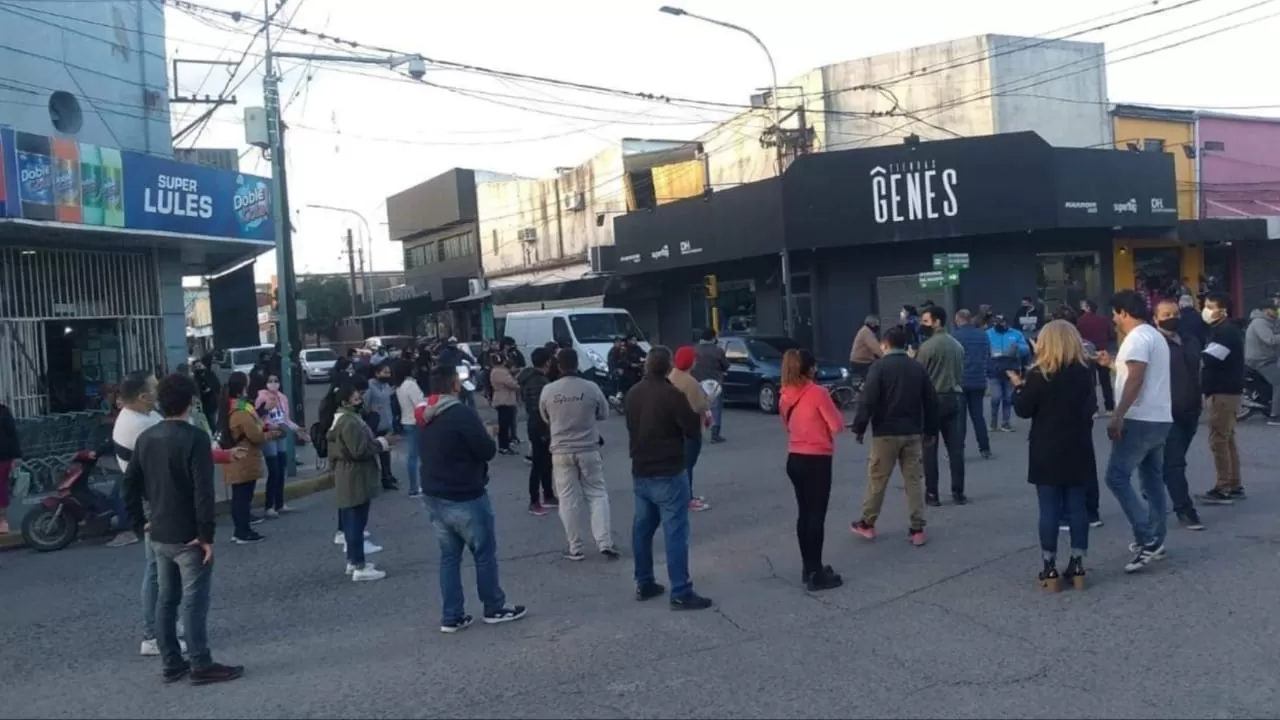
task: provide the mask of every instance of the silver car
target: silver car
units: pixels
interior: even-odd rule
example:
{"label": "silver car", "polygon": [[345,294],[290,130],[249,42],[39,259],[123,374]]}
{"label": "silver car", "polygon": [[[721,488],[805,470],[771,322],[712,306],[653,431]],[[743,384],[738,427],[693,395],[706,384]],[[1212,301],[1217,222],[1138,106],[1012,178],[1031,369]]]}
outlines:
{"label": "silver car", "polygon": [[337,359],[337,355],[333,350],[326,348],[312,348],[300,350],[299,358],[305,381],[309,383],[329,382],[332,369]]}

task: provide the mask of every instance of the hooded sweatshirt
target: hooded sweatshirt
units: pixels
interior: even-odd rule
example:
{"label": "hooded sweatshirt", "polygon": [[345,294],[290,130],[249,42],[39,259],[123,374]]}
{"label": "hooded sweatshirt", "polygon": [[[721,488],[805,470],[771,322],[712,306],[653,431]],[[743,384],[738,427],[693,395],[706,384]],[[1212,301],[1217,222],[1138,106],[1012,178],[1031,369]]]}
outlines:
{"label": "hooded sweatshirt", "polygon": [[520,390],[520,394],[528,419],[529,426],[539,429],[544,434],[548,432],[547,424],[541,415],[540,406],[541,394],[544,387],[549,384],[548,375],[532,367],[526,367],[517,375],[517,380]]}
{"label": "hooded sweatshirt", "polygon": [[484,495],[488,481],[487,463],[496,456],[496,444],[476,412],[451,395],[432,395],[417,406],[414,413],[421,460],[422,490],[426,496],[457,502],[474,500]]}
{"label": "hooded sweatshirt", "polygon": [[788,453],[804,455],[832,456],[834,452],[834,438],[843,429],[844,420],[827,390],[811,381],[807,381],[798,386],[783,386],[780,397],[779,411],[788,434]]}
{"label": "hooded sweatshirt", "polygon": [[595,383],[574,374],[564,376],[554,382],[545,385],[540,395],[539,412],[550,428],[550,451],[554,454],[572,454],[596,451],[601,441],[596,422],[607,420],[609,406],[604,394]]}

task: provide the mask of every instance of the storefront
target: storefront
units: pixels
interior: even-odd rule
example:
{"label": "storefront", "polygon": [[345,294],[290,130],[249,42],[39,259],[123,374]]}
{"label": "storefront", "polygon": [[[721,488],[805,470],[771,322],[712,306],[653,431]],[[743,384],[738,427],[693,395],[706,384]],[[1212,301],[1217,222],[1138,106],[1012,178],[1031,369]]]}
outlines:
{"label": "storefront", "polygon": [[73,452],[100,428],[121,377],[133,370],[174,368],[189,358],[182,276],[212,274],[248,260],[274,246],[269,181],[262,178],[177,162],[170,159],[0,129],[0,398],[22,422],[24,457],[31,460]]}
{"label": "storefront", "polygon": [[[780,332],[784,312],[780,252],[789,251],[796,337],[834,360],[845,356],[851,338],[868,313],[895,319],[901,306],[932,301],[950,309],[985,304],[1012,315],[1022,296],[1036,297],[1045,308],[1108,296],[1115,286],[1111,248],[1116,240],[1137,244],[1169,235],[1177,225],[1172,161],[1165,155],[1051,147],[1032,132],[815,154],[799,158],[779,180],[745,186],[619,218],[614,222],[620,269],[629,290],[616,299],[627,307],[656,303],[663,342],[683,343],[698,328],[697,317],[706,305],[701,289],[704,275],[717,275],[721,318],[748,305],[740,299],[751,295],[750,326],[759,332]],[[943,287],[921,288],[920,273],[934,270],[934,255],[965,255],[967,267]],[[726,283],[742,283],[747,293],[729,295],[733,308],[725,308]]]}

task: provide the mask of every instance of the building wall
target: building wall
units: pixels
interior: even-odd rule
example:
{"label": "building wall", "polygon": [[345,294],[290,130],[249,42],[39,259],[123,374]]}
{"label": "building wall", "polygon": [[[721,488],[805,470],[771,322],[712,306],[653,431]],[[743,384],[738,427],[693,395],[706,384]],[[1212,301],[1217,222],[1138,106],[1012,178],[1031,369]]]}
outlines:
{"label": "building wall", "polygon": [[1065,147],[1108,147],[1112,140],[1112,128],[1108,111],[1105,54],[1104,44],[990,35],[985,37],[989,57],[990,88],[982,94],[992,94],[992,111],[995,133],[1036,131],[1051,145]]}
{"label": "building wall", "polygon": [[165,361],[168,371],[176,370],[177,366],[188,361],[188,348],[186,335],[187,311],[182,282],[183,274],[180,250],[158,249],[156,258],[159,277],[159,302],[162,319],[162,329]]}
{"label": "building wall", "polygon": [[[22,131],[51,136],[74,137],[77,141],[167,156],[171,155],[167,70],[163,37],[165,28],[162,5],[146,0],[108,0],[101,2],[54,1],[0,6],[0,122]],[[60,132],[51,120],[49,107],[51,96],[56,90],[71,94],[79,105],[82,126],[75,132]]]}
{"label": "building wall", "polygon": [[1173,156],[1177,186],[1178,216],[1180,220],[1194,220],[1199,216],[1196,189],[1195,160],[1187,156],[1184,147],[1195,147],[1195,126],[1190,122],[1184,122],[1117,116],[1114,119],[1114,146],[1120,150],[1126,150],[1129,143],[1136,143],[1143,148],[1145,140],[1159,140],[1164,143],[1165,151]]}
{"label": "building wall", "polygon": [[1224,151],[1202,151],[1201,168],[1206,217],[1280,216],[1280,120],[1202,115],[1200,119],[1200,143],[1219,141],[1225,143]]}

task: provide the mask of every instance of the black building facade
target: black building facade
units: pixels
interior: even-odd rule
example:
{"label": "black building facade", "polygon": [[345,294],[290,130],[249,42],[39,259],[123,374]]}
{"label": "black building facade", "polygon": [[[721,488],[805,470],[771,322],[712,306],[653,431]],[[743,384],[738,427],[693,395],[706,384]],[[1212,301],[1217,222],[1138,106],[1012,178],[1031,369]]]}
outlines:
{"label": "black building facade", "polygon": [[[684,344],[709,323],[703,276],[717,275],[722,330],[779,333],[783,330],[783,280],[779,254],[789,251],[797,339],[833,360],[845,358],[853,335],[868,313],[895,319],[902,305],[934,301],[950,310],[988,304],[999,312],[1014,313],[1022,296],[1036,297],[1047,306],[1104,298],[1112,292],[1112,239],[1156,237],[1175,232],[1177,221],[1173,159],[1163,154],[1051,147],[1032,132],[814,154],[799,158],[782,176],[615,219],[619,277],[607,302],[630,309],[639,323],[661,343]],[[968,253],[969,264],[953,287],[921,289],[918,273],[933,270],[933,254]]]}

